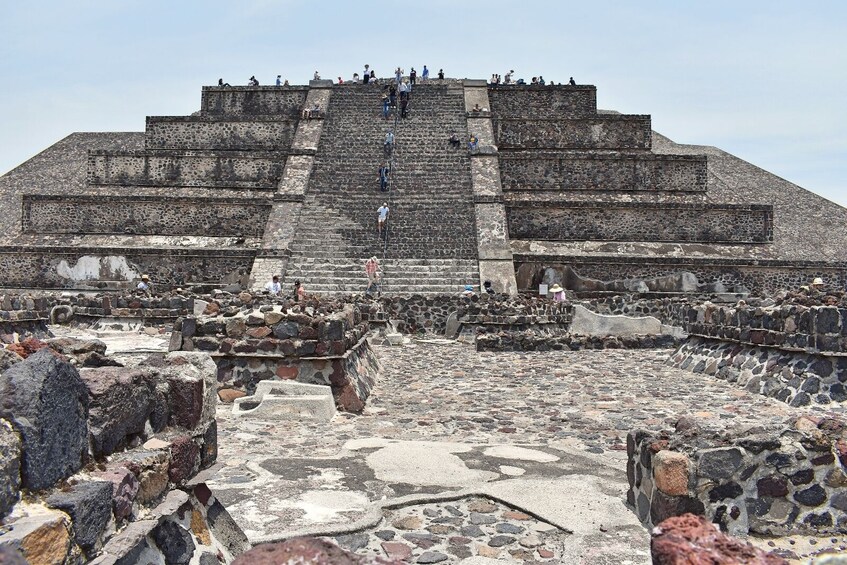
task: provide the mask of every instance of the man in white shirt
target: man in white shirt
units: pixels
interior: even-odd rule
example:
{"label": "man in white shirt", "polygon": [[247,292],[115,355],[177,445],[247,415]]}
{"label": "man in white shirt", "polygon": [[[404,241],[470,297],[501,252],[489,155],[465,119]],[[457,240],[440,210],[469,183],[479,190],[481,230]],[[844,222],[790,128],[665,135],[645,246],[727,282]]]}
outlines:
{"label": "man in white shirt", "polygon": [[267,283],[265,287],[265,290],[274,295],[278,296],[282,290],[278,275],[274,275],[271,282]]}
{"label": "man in white shirt", "polygon": [[383,203],[383,205],[377,210],[378,214],[378,227],[379,235],[382,236],[382,231],[387,220],[389,213],[389,208],[387,203]]}

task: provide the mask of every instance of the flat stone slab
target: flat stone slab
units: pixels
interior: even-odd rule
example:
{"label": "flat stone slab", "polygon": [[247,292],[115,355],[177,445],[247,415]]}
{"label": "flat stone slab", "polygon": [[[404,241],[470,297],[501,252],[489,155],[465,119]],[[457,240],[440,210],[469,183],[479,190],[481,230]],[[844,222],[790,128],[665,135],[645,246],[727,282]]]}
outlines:
{"label": "flat stone slab", "polygon": [[237,416],[246,416],[277,419],[309,419],[323,421],[330,421],[336,414],[335,404],[331,390],[328,386],[307,384],[290,381],[265,380],[258,383],[254,395],[235,399],[233,404],[232,413]]}
{"label": "flat stone slab", "polygon": [[580,335],[607,336],[644,335],[660,335],[662,331],[662,324],[657,318],[648,316],[642,317],[634,317],[619,315],[604,315],[593,312],[576,303],[573,307],[573,319],[569,330],[571,334]]}

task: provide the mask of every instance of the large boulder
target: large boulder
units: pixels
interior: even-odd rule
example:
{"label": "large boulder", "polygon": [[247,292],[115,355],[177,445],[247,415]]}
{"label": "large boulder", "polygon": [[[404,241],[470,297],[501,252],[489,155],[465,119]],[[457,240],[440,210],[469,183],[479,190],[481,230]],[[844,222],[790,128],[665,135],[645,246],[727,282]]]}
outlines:
{"label": "large boulder", "polygon": [[84,369],[79,373],[90,394],[89,419],[89,427],[92,451],[95,456],[108,455],[125,445],[132,436],[142,434],[154,408],[156,397],[156,376],[150,369],[142,368],[129,370],[115,367],[103,367],[94,369]]}
{"label": "large boulder", "polygon": [[20,438],[9,422],[0,419],[0,519],[6,516],[18,500],[20,485]]}
{"label": "large boulder", "polygon": [[15,352],[0,346],[0,375],[6,370],[13,365],[23,361],[23,357]]}
{"label": "large boulder", "polygon": [[74,366],[58,358],[50,349],[40,349],[25,360],[12,366],[0,376],[0,417],[9,420],[19,433],[22,441],[22,485],[32,490],[45,489],[76,472],[82,467],[88,449],[88,428],[87,424],[89,400],[87,389]]}
{"label": "large boulder", "polygon": [[718,528],[703,517],[690,514],[684,514],[663,521],[652,530],[651,551],[653,563],[657,565],[673,565],[695,563],[728,564],[741,563],[752,565],[788,565],[788,561],[780,557],[756,548],[750,544],[731,537],[721,532]]}

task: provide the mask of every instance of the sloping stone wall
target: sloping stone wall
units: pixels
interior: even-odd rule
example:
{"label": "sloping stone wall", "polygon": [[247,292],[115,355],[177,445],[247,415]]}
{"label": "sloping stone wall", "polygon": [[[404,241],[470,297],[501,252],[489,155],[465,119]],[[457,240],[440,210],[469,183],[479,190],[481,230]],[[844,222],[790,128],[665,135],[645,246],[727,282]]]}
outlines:
{"label": "sloping stone wall", "polygon": [[489,110],[499,116],[513,118],[517,117],[550,119],[579,118],[596,115],[596,87],[588,85],[574,86],[521,86],[513,85],[503,86],[488,85],[488,96],[491,106]]}
{"label": "sloping stone wall", "polygon": [[273,189],[281,176],[285,161],[278,153],[249,152],[243,155],[234,154],[230,152],[199,151],[195,152],[119,152],[99,150],[88,153],[88,183],[94,185],[152,186],[205,187]]}
{"label": "sloping stone wall", "polygon": [[692,192],[701,193],[706,191],[707,163],[705,156],[664,155],[632,153],[549,153],[534,151],[529,153],[515,152],[504,152],[500,157],[500,171],[504,190],[580,190]]}
{"label": "sloping stone wall", "polygon": [[309,89],[303,86],[291,87],[217,87],[203,87],[201,99],[201,114],[208,115],[243,116],[264,115],[275,115],[283,117],[298,118],[305,102]]}
{"label": "sloping stone wall", "polygon": [[85,196],[67,197],[31,195],[23,197],[22,231],[32,233],[183,235],[207,235],[245,237],[261,237],[272,205],[270,201],[253,199],[187,198],[163,198],[136,196],[129,196],[114,200],[104,197]]}
{"label": "sloping stone wall", "polygon": [[497,147],[502,150],[519,149],[609,149],[613,150],[632,149],[649,149],[651,144],[651,118],[647,115],[599,115],[594,117],[565,120],[518,119],[493,118],[493,123]]}
{"label": "sloping stone wall", "polygon": [[298,121],[255,116],[238,118],[234,117],[223,118],[199,116],[148,116],[146,123],[145,148],[150,149],[204,150],[260,150],[289,151]]}
{"label": "sloping stone wall", "polygon": [[556,240],[697,242],[712,243],[764,243],[772,241],[772,208],[766,205],[756,206],[681,204],[610,203],[572,202],[544,203],[511,201],[507,208],[509,234],[513,239]]}

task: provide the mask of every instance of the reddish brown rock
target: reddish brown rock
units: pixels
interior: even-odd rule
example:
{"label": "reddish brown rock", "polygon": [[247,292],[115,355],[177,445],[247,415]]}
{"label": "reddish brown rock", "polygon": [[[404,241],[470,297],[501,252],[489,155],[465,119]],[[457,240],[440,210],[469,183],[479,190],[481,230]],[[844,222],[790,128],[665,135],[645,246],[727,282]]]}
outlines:
{"label": "reddish brown rock", "polygon": [[400,561],[406,561],[410,559],[412,555],[412,549],[409,545],[399,542],[382,542],[381,546],[383,550],[388,558]]}
{"label": "reddish brown rock", "polygon": [[218,391],[218,395],[221,401],[225,403],[232,403],[235,399],[240,398],[246,396],[246,392],[236,389],[230,389],[222,389]]}
{"label": "reddish brown rock", "polygon": [[246,333],[249,337],[260,339],[264,338],[272,334],[272,330],[266,326],[262,326],[258,327],[254,327],[247,330]]}
{"label": "reddish brown rock", "polygon": [[15,353],[25,359],[30,355],[39,350],[47,347],[49,345],[35,338],[27,338],[17,343],[13,343],[7,346],[7,349]]}
{"label": "reddish brown rock", "polygon": [[689,468],[689,460],[687,456],[681,453],[666,450],[662,450],[655,454],[653,461],[654,485],[666,494],[674,496],[681,496],[688,494]]}
{"label": "reddish brown rock", "polygon": [[767,553],[749,544],[728,536],[720,531],[705,518],[691,514],[686,514],[681,516],[670,518],[660,523],[652,532],[651,549],[653,563],[657,565],[733,565],[741,563],[749,565],[788,565],[788,561],[771,553]]}
{"label": "reddish brown rock", "polygon": [[312,565],[403,565],[403,561],[378,557],[374,558],[356,555],[348,552],[330,542],[314,538],[297,538],[280,543],[259,545],[241,555],[234,561],[232,565],[277,565],[281,563],[308,563]]}
{"label": "reddish brown rock", "polygon": [[276,370],[276,374],[279,378],[284,379],[296,379],[298,375],[298,366],[279,366]]}
{"label": "reddish brown rock", "polygon": [[170,414],[170,425],[191,429],[195,428],[200,421],[202,415],[203,405],[204,382],[201,378],[197,378],[181,375],[170,375],[168,379],[170,390],[168,397],[168,407]]}
{"label": "reddish brown rock", "polygon": [[194,473],[199,464],[200,447],[192,441],[190,437],[183,436],[172,441],[171,448],[171,460],[168,472],[169,480],[175,483],[179,483],[191,477]]}
{"label": "reddish brown rock", "polygon": [[847,440],[840,439],[836,442],[835,447],[836,453],[842,466],[847,470]]}

